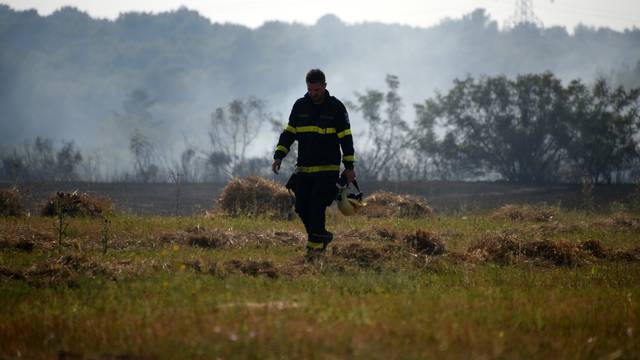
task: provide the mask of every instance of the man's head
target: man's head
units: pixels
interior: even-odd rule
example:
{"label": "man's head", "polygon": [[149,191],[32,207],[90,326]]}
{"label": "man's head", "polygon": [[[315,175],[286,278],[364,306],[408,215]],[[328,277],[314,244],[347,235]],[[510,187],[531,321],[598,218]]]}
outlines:
{"label": "man's head", "polygon": [[308,93],[314,103],[318,104],[323,102],[325,94],[326,86],[326,81],[324,73],[318,69],[311,69],[306,76],[306,81]]}

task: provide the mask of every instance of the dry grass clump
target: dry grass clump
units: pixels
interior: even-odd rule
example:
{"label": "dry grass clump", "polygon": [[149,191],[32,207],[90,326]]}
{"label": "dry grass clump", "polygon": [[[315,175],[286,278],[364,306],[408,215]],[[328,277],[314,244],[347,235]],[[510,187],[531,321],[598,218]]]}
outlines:
{"label": "dry grass clump", "polygon": [[12,225],[8,225],[0,228],[0,248],[13,248],[28,252],[32,251],[35,247],[51,251],[55,246],[55,241],[53,235],[49,232],[45,232],[31,226]]}
{"label": "dry grass clump", "polygon": [[603,247],[600,241],[596,240],[589,240],[580,244],[580,249],[593,255],[594,257],[599,258],[605,258],[607,256],[606,251]]}
{"label": "dry grass clump", "polygon": [[409,218],[418,218],[427,217],[433,214],[433,209],[429,206],[424,198],[417,196],[400,195],[382,191],[374,193],[366,198],[367,205],[361,209],[360,214],[365,216],[374,218],[395,216]]}
{"label": "dry grass clump", "polygon": [[414,233],[406,235],[404,238],[404,242],[408,244],[414,250],[421,254],[430,255],[439,255],[444,254],[445,250],[445,246],[442,240],[439,235],[433,232],[419,230]]}
{"label": "dry grass clump", "polygon": [[514,256],[520,253],[520,250],[522,242],[518,239],[516,235],[508,233],[500,233],[500,234],[489,236],[485,236],[479,239],[468,248],[467,253],[499,264],[510,264],[514,262]]}
{"label": "dry grass clump", "polygon": [[111,214],[115,211],[115,206],[112,200],[108,197],[89,193],[75,191],[70,193],[64,192],[58,192],[54,195],[50,197],[41,210],[42,216],[56,216],[61,213],[70,217],[97,217]]}
{"label": "dry grass clump", "polygon": [[558,266],[575,266],[579,264],[579,257],[578,248],[572,244],[565,242],[553,242],[549,240],[539,240],[541,241],[536,241],[525,243],[523,247],[523,255],[530,258],[536,258],[549,261]]}
{"label": "dry grass clump", "polygon": [[15,187],[8,188],[4,188],[0,189],[0,216],[25,216],[25,211],[22,199],[22,195],[19,189]]}
{"label": "dry grass clump", "polygon": [[77,280],[79,276],[85,276],[93,278],[97,276],[107,276],[112,275],[106,268],[84,256],[78,255],[65,255],[59,258],[50,259],[33,265],[29,268],[24,270],[12,270],[4,268],[0,268],[0,275],[19,280],[23,280],[33,286],[40,287],[52,287],[59,286],[78,287]]}
{"label": "dry grass clump", "polygon": [[272,261],[266,260],[247,260],[231,259],[233,260],[222,262],[214,262],[204,263],[199,260],[192,260],[184,262],[183,265],[198,273],[207,273],[219,277],[224,277],[235,274],[241,274],[251,276],[253,277],[264,276],[271,278],[277,278],[280,274],[279,270]]}
{"label": "dry grass clump", "polygon": [[282,231],[264,232],[234,232],[229,230],[196,226],[182,231],[166,233],[160,236],[160,241],[164,243],[196,247],[209,249],[226,248],[241,248],[249,246],[263,247],[280,246],[299,246],[304,244],[305,239],[303,235],[299,233]]}
{"label": "dry grass clump", "polygon": [[360,266],[368,268],[371,267],[379,267],[381,261],[385,259],[387,256],[382,249],[362,246],[361,244],[356,243],[353,243],[342,246],[336,246],[332,248],[333,255],[356,263]]}
{"label": "dry grass clump", "polygon": [[281,185],[258,176],[252,176],[245,179],[235,178],[230,181],[223,190],[216,203],[216,208],[231,216],[250,216],[269,215],[282,218],[292,218],[291,200],[290,196],[286,189]]}
{"label": "dry grass clump", "polygon": [[220,229],[209,229],[201,227],[196,227],[187,230],[164,234],[160,236],[160,240],[165,243],[176,244],[210,249],[224,247],[234,244],[233,235],[228,231]]}
{"label": "dry grass clump", "polygon": [[640,230],[640,217],[628,213],[620,212],[614,214],[607,220],[610,227],[612,227],[616,229],[637,231]]}
{"label": "dry grass clump", "polygon": [[575,266],[579,264],[579,250],[575,245],[564,242],[553,242],[548,240],[524,241],[518,238],[515,234],[505,233],[486,236],[480,239],[470,246],[467,253],[479,258],[505,265],[514,263],[520,260],[542,260],[560,266]]}
{"label": "dry grass clump", "polygon": [[278,273],[277,269],[272,262],[267,260],[263,261],[259,261],[249,260],[243,261],[235,259],[227,263],[225,263],[225,267],[232,272],[234,271],[239,271],[244,274],[255,277],[263,275],[270,278],[274,278],[278,277]]}
{"label": "dry grass clump", "polygon": [[640,216],[639,216],[625,212],[616,212],[611,214],[605,219],[598,219],[594,221],[591,225],[600,226],[617,231],[629,231],[636,232],[640,231]]}
{"label": "dry grass clump", "polygon": [[558,209],[553,207],[545,206],[522,205],[508,204],[498,209],[493,213],[493,217],[499,219],[504,219],[514,221],[524,221],[522,220],[530,221],[545,222],[550,221],[557,216]]}

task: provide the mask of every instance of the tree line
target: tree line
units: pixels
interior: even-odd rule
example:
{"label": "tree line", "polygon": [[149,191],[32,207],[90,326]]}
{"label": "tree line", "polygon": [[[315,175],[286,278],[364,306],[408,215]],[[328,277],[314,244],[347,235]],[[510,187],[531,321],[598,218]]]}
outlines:
{"label": "tree line", "polygon": [[[302,79],[311,59],[328,73],[331,87],[347,95],[367,86],[384,87],[380,74],[393,73],[403,80],[401,89],[404,98],[413,103],[431,95],[434,89],[446,89],[454,78],[470,74],[504,74],[508,76],[550,70],[564,81],[574,78],[591,80],[597,72],[629,87],[640,87],[640,69],[637,65],[640,46],[640,29],[621,31],[580,25],[573,29],[527,25],[504,29],[481,8],[459,18],[442,20],[439,24],[425,28],[368,22],[349,24],[332,15],[325,15],[312,25],[271,21],[255,29],[239,25],[214,23],[197,12],[186,8],[155,14],[139,12],[122,13],[116,20],[96,19],[73,7],[64,7],[43,17],[34,10],[19,11],[0,3],[0,143],[13,144],[42,135],[56,140],[74,138],[78,144],[100,143],[107,136],[124,136],[118,132],[106,134],[102,127],[121,104],[123,97],[137,89],[145,91],[155,102],[150,111],[155,121],[168,127],[162,137],[178,145],[182,136],[197,136],[202,128],[201,120],[213,104],[222,104],[256,95],[276,111],[287,112],[292,95],[301,95]],[[128,152],[126,143],[119,146]]]}
{"label": "tree line", "polygon": [[[526,74],[511,78],[504,76],[467,77],[455,80],[451,88],[413,106],[414,120],[407,120],[403,98],[399,95],[400,79],[394,75],[385,76],[386,89],[369,89],[355,93],[354,99],[345,102],[353,117],[360,117],[365,127],[354,129],[358,177],[369,180],[498,180],[516,183],[574,183],[586,180],[593,183],[636,182],[640,174],[640,88],[613,87],[605,78],[588,85],[576,79],[565,85],[551,72]],[[126,172],[99,172],[100,156],[84,155],[73,142],[64,142],[57,148],[51,140],[38,137],[31,143],[1,150],[0,180],[9,181],[89,181],[192,182],[225,181],[235,176],[269,175],[271,152],[258,156],[247,155],[259,135],[269,131],[274,139],[284,126],[284,121],[266,111],[264,102],[257,98],[237,99],[215,109],[210,115],[206,145],[187,144],[178,155],[161,152],[162,143],[153,133],[153,122],[148,111],[153,102],[144,92],[134,92],[126,99],[124,112],[113,115],[129,128],[128,147],[131,162]],[[289,171],[294,169],[295,147],[283,167]]]}

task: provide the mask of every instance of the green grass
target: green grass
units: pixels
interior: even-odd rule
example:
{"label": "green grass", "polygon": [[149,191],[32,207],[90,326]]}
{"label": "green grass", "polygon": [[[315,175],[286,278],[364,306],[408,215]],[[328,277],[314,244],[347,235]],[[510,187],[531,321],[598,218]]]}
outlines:
{"label": "green grass", "polygon": [[[640,246],[637,228],[609,223],[609,216],[560,213],[553,223],[512,222],[483,215],[466,216],[438,216],[428,219],[347,219],[331,215],[329,227],[336,231],[336,250],[353,243],[384,255],[365,263],[329,252],[323,262],[304,264],[302,226],[298,223],[259,219],[144,217],[113,217],[111,248],[105,256],[100,253],[99,235],[101,226],[99,220],[73,219],[62,255],[46,244],[54,241],[43,236],[54,231],[52,218],[0,219],[0,239],[6,243],[0,251],[0,268],[27,275],[23,280],[0,274],[0,358],[51,358],[66,350],[90,358],[120,355],[148,358],[403,358],[640,358],[640,262],[636,260],[600,259],[583,254],[577,266],[559,266],[537,259],[520,259],[507,266],[463,256],[470,245],[487,234],[512,232],[524,241],[547,240],[577,244],[586,240],[599,240],[606,249],[629,250]],[[241,246],[204,249],[162,239],[163,235],[181,232],[198,225],[208,229],[224,229],[234,236],[254,239]],[[434,232],[444,240],[448,255],[433,257],[415,254],[402,243],[403,235],[420,229]],[[253,275],[229,267],[232,262],[267,262],[277,270],[277,276]],[[276,230],[299,236],[299,244],[262,243],[257,233],[273,239]],[[11,243],[28,236],[37,244],[32,252],[16,250]],[[375,235],[381,228],[396,233],[394,240]],[[71,254],[79,265],[65,264],[60,257]],[[50,269],[51,273],[35,274],[36,267]],[[384,253],[389,243],[401,250]],[[199,270],[189,264],[196,262],[202,266]]]}

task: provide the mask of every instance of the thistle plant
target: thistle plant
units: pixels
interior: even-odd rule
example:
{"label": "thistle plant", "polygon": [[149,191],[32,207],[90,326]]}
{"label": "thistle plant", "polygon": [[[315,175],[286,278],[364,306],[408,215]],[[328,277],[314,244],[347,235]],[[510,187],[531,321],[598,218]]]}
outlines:
{"label": "thistle plant", "polygon": [[104,256],[107,252],[109,239],[109,229],[111,222],[106,216],[102,216],[103,222],[103,224],[101,232],[101,235],[100,240],[101,238],[102,252]]}

